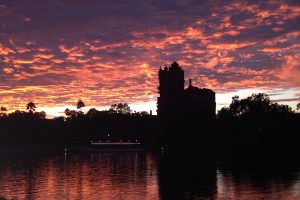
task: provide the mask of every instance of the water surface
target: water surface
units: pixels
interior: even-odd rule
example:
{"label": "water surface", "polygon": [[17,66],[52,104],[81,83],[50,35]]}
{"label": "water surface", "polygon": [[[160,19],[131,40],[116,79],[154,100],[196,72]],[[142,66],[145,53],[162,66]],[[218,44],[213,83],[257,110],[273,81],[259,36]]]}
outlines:
{"label": "water surface", "polygon": [[189,199],[277,199],[300,199],[300,171],[298,167],[287,167],[259,168],[235,167],[219,164],[209,165],[203,160],[203,165],[199,166],[187,167],[181,163],[166,163],[159,154],[145,153],[100,153],[98,154],[68,155],[46,156],[8,157],[0,159],[0,196],[4,199],[85,199],[121,200],[148,199],[150,200]]}

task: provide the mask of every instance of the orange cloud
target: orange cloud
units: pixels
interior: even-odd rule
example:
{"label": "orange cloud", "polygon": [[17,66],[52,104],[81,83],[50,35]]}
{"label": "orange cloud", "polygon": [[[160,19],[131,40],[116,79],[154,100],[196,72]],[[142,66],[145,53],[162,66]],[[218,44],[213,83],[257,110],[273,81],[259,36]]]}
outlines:
{"label": "orange cloud", "polygon": [[[140,16],[140,12],[132,12],[119,16],[119,12],[115,13],[117,19],[108,12],[108,16],[103,12],[93,10],[80,18],[70,18],[58,8],[54,10],[60,16],[65,16],[58,20],[52,20],[56,15],[44,19],[46,23],[42,23],[33,10],[30,16],[25,13],[19,13],[19,20],[12,19],[10,4],[0,9],[3,41],[0,41],[0,56],[5,56],[5,61],[0,64],[0,105],[7,105],[12,109],[17,108],[24,109],[24,105],[30,101],[36,101],[40,107],[51,108],[49,107],[74,105],[79,98],[83,98],[87,105],[98,107],[106,107],[116,102],[140,103],[155,102],[157,95],[157,71],[159,67],[176,59],[184,69],[187,78],[194,78],[194,84],[203,87],[207,87],[217,90],[235,91],[248,88],[262,88],[271,89],[283,87],[299,88],[299,41],[300,33],[298,29],[299,6],[293,5],[286,1],[269,1],[264,3],[244,1],[224,3],[220,2],[207,3],[199,4],[195,2],[191,8],[187,3],[177,12],[172,12],[178,2],[168,8],[161,8],[157,5],[150,8]],[[77,7],[71,3],[67,5],[76,11]],[[120,4],[129,2],[124,0]],[[86,9],[91,9],[88,4]]]}
{"label": "orange cloud", "polygon": [[12,73],[14,70],[12,68],[6,67],[2,69],[4,70],[3,71],[8,74]]}

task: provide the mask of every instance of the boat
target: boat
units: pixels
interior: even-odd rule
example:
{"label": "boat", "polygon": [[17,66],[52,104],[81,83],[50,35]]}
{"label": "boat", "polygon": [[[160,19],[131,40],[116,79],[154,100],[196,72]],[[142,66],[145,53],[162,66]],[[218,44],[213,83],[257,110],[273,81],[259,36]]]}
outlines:
{"label": "boat", "polygon": [[91,141],[90,146],[80,148],[80,151],[83,152],[130,152],[143,151],[143,149],[142,144],[138,141],[137,140],[133,142],[131,141],[125,141],[127,142],[121,141],[112,141],[114,142],[106,141],[104,142],[100,141],[96,141],[98,142]]}

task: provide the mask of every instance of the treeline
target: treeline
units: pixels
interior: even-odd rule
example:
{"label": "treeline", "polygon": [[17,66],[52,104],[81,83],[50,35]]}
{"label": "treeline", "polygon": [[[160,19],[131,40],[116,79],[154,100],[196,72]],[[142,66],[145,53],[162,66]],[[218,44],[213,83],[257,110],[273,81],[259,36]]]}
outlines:
{"label": "treeline", "polygon": [[[240,99],[238,96],[234,96],[230,105],[221,109],[218,113],[217,118],[217,136],[218,138],[217,145],[223,154],[235,154],[270,155],[287,155],[286,152],[295,153],[300,150],[299,141],[300,143],[300,113],[295,112],[290,106],[272,103],[268,95],[261,93],[258,94],[254,94],[244,99]],[[299,111],[300,107],[300,103],[298,103],[297,108]]]}
{"label": "treeline", "polygon": [[88,112],[84,113],[81,109],[85,106],[83,101],[79,100],[77,103],[77,110],[65,109],[65,117],[57,117],[53,119],[46,119],[46,112],[35,112],[36,107],[33,102],[27,103],[27,111],[17,111],[7,114],[6,113],[7,111],[3,106],[1,110],[0,121],[1,132],[0,130],[0,142],[2,146],[18,145],[31,146],[39,145],[60,147],[76,145],[86,145],[92,140],[137,140],[146,142],[149,144],[153,144],[155,139],[157,141],[158,139],[155,133],[158,133],[157,126],[157,120],[155,116],[153,116],[146,112],[132,112],[127,103],[113,104],[109,110],[101,111],[91,108]]}
{"label": "treeline", "polygon": [[[209,152],[218,155],[233,155],[237,154],[241,155],[248,154],[256,155],[269,154],[278,155],[283,152],[296,152],[300,150],[299,142],[300,138],[299,130],[300,126],[300,114],[287,105],[283,105],[272,102],[267,94],[254,94],[242,100],[238,96],[232,97],[232,103],[227,107],[222,108],[218,113],[215,120],[205,120],[202,115],[190,115],[186,113],[181,116],[174,116],[163,119],[157,117],[146,112],[132,112],[128,104],[124,103],[114,104],[108,110],[100,111],[93,108],[85,113],[81,109],[86,106],[83,101],[79,100],[76,105],[76,110],[65,109],[65,117],[57,117],[53,119],[46,119],[46,112],[36,112],[36,107],[32,101],[26,105],[27,111],[16,111],[8,114],[6,108],[1,107],[0,114],[0,145],[3,147],[11,145],[24,146],[32,146],[36,145],[65,147],[63,146],[82,145],[89,144],[91,140],[138,140],[149,146],[169,146],[174,149],[194,151]],[[300,109],[299,103],[296,109]]]}

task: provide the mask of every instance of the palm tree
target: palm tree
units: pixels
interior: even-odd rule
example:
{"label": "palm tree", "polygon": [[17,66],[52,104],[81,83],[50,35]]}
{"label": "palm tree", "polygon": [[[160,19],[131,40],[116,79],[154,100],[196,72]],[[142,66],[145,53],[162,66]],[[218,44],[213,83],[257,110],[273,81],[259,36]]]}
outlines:
{"label": "palm tree", "polygon": [[2,107],[0,108],[1,112],[5,112],[4,113],[8,110],[7,109],[6,107]]}
{"label": "palm tree", "polygon": [[80,108],[85,107],[85,104],[84,103],[80,98],[77,103],[77,109],[82,109]]}
{"label": "palm tree", "polygon": [[35,103],[31,102],[30,102],[26,105],[26,109],[31,113],[33,113],[35,111],[36,107]]}
{"label": "palm tree", "polygon": [[6,116],[7,108],[5,107],[1,107],[0,110],[0,117]]}

